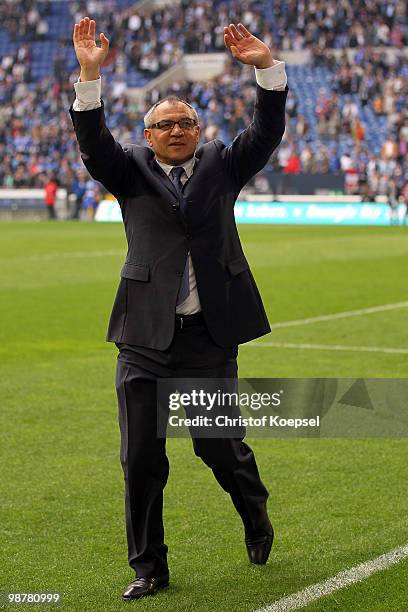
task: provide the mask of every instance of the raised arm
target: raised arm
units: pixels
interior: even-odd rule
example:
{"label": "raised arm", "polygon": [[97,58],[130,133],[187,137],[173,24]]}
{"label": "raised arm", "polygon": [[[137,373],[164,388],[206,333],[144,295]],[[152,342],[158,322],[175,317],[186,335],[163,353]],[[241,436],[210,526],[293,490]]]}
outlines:
{"label": "raised arm", "polygon": [[[272,153],[282,140],[285,128],[285,107],[287,92],[287,86],[281,86],[274,88],[266,88],[257,84],[256,100],[253,119],[250,125],[236,137],[230,145],[222,150],[222,155],[226,161],[229,170],[233,175],[238,188],[242,188],[249,179],[265,166]],[[224,42],[226,47],[235,59],[244,64],[252,65],[256,70],[258,81],[261,73],[264,81],[267,72],[269,77],[277,70],[284,72],[283,63],[273,59],[272,52],[264,42],[253,35],[240,23],[236,25],[232,24],[224,28]]]}
{"label": "raised arm", "polygon": [[101,67],[109,52],[109,41],[103,32],[99,35],[100,47],[96,44],[95,36],[96,26],[95,21],[86,17],[74,26],[73,38],[74,48],[80,67],[80,82],[75,85],[77,96],[75,103],[70,109],[70,113],[78,141],[82,159],[92,177],[103,184],[111,193],[118,197],[127,195],[135,191],[135,185],[137,177],[137,171],[135,166],[121,146],[114,138],[106,125],[103,104],[100,98],[100,80]]}

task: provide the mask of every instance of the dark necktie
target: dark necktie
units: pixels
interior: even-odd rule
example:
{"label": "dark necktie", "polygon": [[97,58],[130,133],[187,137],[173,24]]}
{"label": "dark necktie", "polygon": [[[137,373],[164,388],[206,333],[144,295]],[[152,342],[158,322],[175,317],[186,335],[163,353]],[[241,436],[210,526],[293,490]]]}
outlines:
{"label": "dark necktie", "polygon": [[[175,166],[170,172],[170,177],[176,189],[181,212],[184,214],[186,210],[186,200],[183,193],[183,186],[181,178],[185,172],[184,168],[180,166]],[[187,258],[185,266],[176,304],[177,306],[186,300],[190,292],[189,283],[189,258]]]}
{"label": "dark necktie", "polygon": [[171,169],[170,173],[170,177],[176,189],[180,206],[181,213],[185,213],[186,205],[186,201],[183,192],[183,184],[181,178],[185,173],[185,169],[181,166],[176,166]]}

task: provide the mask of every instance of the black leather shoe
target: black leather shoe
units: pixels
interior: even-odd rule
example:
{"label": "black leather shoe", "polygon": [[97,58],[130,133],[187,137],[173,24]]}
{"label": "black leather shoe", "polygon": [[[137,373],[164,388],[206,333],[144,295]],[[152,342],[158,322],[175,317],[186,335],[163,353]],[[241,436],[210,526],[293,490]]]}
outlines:
{"label": "black leather shoe", "polygon": [[250,538],[246,538],[245,541],[249,559],[251,563],[263,565],[267,562],[272,546],[274,536],[273,529],[272,532],[269,534],[257,537]]}
{"label": "black leather shoe", "polygon": [[127,601],[138,599],[147,596],[152,595],[160,589],[167,587],[169,584],[169,574],[164,576],[156,577],[140,577],[131,582],[124,592],[122,598]]}

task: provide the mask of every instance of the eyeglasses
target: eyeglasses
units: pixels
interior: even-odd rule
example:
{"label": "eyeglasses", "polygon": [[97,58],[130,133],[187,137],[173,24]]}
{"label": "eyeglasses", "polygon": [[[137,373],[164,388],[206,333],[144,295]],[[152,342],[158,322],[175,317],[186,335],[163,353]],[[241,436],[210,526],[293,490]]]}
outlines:
{"label": "eyeglasses", "polygon": [[156,128],[164,131],[168,131],[173,129],[176,124],[183,130],[188,129],[192,129],[198,124],[196,120],[191,118],[184,118],[178,121],[168,120],[163,120],[153,124],[146,129],[151,129]]}

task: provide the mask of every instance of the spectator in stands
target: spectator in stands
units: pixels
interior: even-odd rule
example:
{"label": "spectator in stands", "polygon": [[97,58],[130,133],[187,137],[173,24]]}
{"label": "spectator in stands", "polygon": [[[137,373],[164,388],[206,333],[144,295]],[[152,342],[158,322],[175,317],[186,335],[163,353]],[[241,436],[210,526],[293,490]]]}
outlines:
{"label": "spectator in stands", "polygon": [[398,150],[396,141],[392,137],[388,137],[383,144],[381,151],[381,158],[385,161],[394,160],[397,158]]}
{"label": "spectator in stands", "polygon": [[85,212],[86,218],[89,221],[93,221],[97,207],[100,200],[99,191],[97,184],[92,179],[88,179],[85,184],[85,189],[82,200],[82,207]]}
{"label": "spectator in stands", "polygon": [[361,160],[358,166],[358,192],[361,197],[362,201],[369,201],[369,196],[368,179],[365,161]]}
{"label": "spectator in stands", "polygon": [[341,165],[341,169],[344,173],[345,172],[351,169],[354,165],[352,157],[350,152],[345,152],[341,157],[340,161]]}
{"label": "spectator in stands", "polygon": [[399,225],[398,210],[398,204],[399,196],[397,183],[395,179],[391,177],[388,182],[386,195],[387,197],[387,201],[390,211],[390,225]]}
{"label": "spectator in stands", "polygon": [[284,168],[286,165],[292,153],[292,145],[287,141],[283,142],[278,150],[277,157],[279,164],[280,168]]}
{"label": "spectator in stands", "polygon": [[37,8],[33,4],[27,13],[26,18],[26,30],[27,36],[30,41],[36,39],[37,27],[40,21],[40,14]]}
{"label": "spectator in stands", "polygon": [[351,127],[351,134],[354,140],[358,143],[362,143],[364,140],[365,132],[364,127],[362,123],[357,116],[352,122]]}
{"label": "spectator in stands", "polygon": [[299,174],[302,170],[300,157],[296,147],[294,147],[289,156],[283,169],[284,174]]}
{"label": "spectator in stands", "polygon": [[351,127],[353,122],[357,119],[358,113],[358,105],[349,98],[347,98],[342,110],[342,118],[343,122],[342,125],[342,129],[343,133],[351,133]]}
{"label": "spectator in stands", "polygon": [[298,103],[294,94],[292,91],[289,91],[287,101],[286,111],[287,115],[291,118],[295,118],[297,114]]}
{"label": "spectator in stands", "polygon": [[57,181],[54,175],[50,173],[48,176],[48,179],[44,187],[44,200],[48,215],[49,219],[55,219],[56,217],[55,207],[56,199],[57,195],[58,185]]}
{"label": "spectator in stands", "polygon": [[74,197],[74,209],[72,212],[72,219],[79,219],[81,210],[85,208],[83,202],[86,191],[87,178],[87,174],[84,170],[80,170],[72,185],[71,193]]}
{"label": "spectator in stands", "polygon": [[37,40],[42,41],[46,40],[49,30],[49,26],[47,20],[43,18],[42,17],[38,23],[37,22],[36,29],[36,38]]}
{"label": "spectator in stands", "polygon": [[303,113],[299,113],[297,116],[296,124],[295,131],[296,129],[296,134],[301,138],[306,138],[307,135],[309,131],[309,123],[307,122]]}
{"label": "spectator in stands", "polygon": [[328,168],[328,172],[330,172],[336,175],[338,175],[341,169],[340,159],[336,145],[332,145],[328,151],[327,150]]}
{"label": "spectator in stands", "polygon": [[306,173],[311,173],[312,171],[313,157],[313,151],[310,145],[306,144],[301,153],[300,157],[303,170]]}

